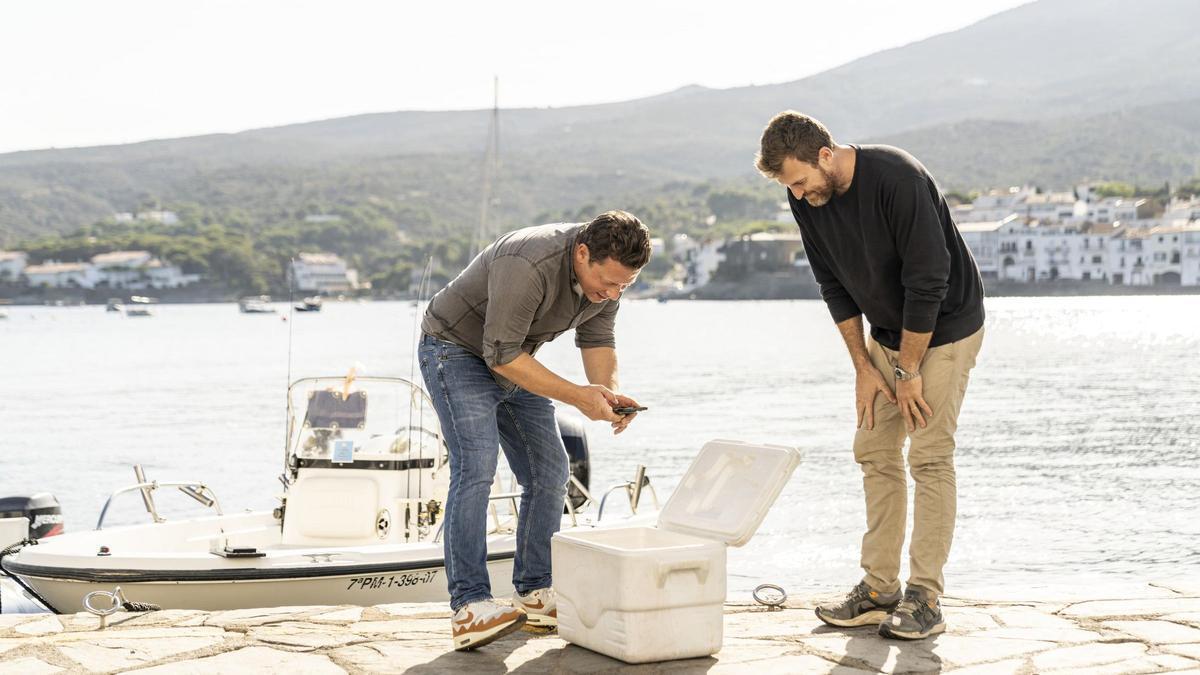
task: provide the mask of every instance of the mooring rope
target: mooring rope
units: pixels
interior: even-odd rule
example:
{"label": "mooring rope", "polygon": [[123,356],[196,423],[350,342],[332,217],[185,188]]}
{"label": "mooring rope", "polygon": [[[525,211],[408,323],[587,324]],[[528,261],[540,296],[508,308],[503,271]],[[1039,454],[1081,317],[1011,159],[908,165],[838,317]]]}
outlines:
{"label": "mooring rope", "polygon": [[[47,609],[56,614],[60,613],[54,607],[32,588],[23,582],[19,577],[5,569],[3,565],[3,561],[4,557],[15,553],[26,546],[37,545],[38,540],[30,538],[26,538],[0,550],[0,572],[12,579],[33,598]],[[0,613],[2,613],[2,600],[0,600]]]}

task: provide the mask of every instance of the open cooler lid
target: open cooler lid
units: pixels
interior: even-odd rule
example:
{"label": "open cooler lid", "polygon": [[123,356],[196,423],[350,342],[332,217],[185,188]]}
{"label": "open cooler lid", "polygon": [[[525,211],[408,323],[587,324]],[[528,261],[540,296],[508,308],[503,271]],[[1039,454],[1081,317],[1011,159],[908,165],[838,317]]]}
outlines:
{"label": "open cooler lid", "polygon": [[772,445],[755,445],[737,441],[715,440],[705,444],[660,512],[657,527],[695,536],[723,541],[732,546],[742,546],[750,540],[801,460],[801,452],[795,448]]}

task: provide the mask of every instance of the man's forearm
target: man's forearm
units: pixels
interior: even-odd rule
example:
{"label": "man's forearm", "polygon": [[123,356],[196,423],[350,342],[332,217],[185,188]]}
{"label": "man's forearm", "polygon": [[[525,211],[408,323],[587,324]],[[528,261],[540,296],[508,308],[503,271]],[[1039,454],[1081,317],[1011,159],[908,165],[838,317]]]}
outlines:
{"label": "man's forearm", "polygon": [[856,370],[861,370],[866,367],[872,365],[865,343],[862,316],[857,315],[851,318],[836,324],[848,350]]}
{"label": "man's forearm", "polygon": [[926,333],[917,333],[904,329],[901,336],[901,343],[898,358],[898,365],[907,372],[912,373],[918,372],[921,363],[926,352],[932,336],[932,332]]}
{"label": "man's forearm", "polygon": [[494,372],[509,380],[527,391],[572,405],[576,405],[580,387],[556,374],[527,353],[522,353],[510,362],[493,368]]}
{"label": "man's forearm", "polygon": [[581,355],[586,376],[589,383],[602,385],[613,391],[619,391],[617,376],[617,362],[616,349],[609,347],[581,348]]}

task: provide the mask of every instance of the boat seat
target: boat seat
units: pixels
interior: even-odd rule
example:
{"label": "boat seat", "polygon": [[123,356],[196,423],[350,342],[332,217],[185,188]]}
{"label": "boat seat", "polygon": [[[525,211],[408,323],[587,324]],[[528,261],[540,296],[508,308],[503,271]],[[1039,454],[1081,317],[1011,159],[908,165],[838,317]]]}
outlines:
{"label": "boat seat", "polygon": [[375,526],[379,508],[379,490],[377,482],[368,476],[345,475],[343,470],[339,476],[302,476],[289,488],[283,534],[283,545],[348,545],[356,541],[373,541],[377,539]]}
{"label": "boat seat", "polygon": [[367,399],[365,391],[350,392],[347,396],[343,397],[342,393],[335,390],[310,391],[304,422],[305,427],[316,429],[363,429],[365,425]]}

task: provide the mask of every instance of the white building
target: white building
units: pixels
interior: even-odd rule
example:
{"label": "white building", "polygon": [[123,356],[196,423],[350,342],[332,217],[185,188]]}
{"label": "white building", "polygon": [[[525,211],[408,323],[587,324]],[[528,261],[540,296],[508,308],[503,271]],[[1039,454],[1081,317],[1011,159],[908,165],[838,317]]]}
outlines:
{"label": "white building", "polygon": [[1084,220],[1095,223],[1111,223],[1115,222],[1130,223],[1138,220],[1138,208],[1145,204],[1145,199],[1130,199],[1109,197],[1096,201],[1081,201],[1078,206],[1075,220]]}
{"label": "white building", "polygon": [[98,279],[97,283],[108,287],[133,290],[178,288],[200,281],[200,275],[183,273],[179,267],[167,264],[146,251],[116,251],[93,256],[91,261]]}
{"label": "white building", "polygon": [[332,223],[341,221],[343,217],[332,214],[311,214],[305,216],[304,221],[307,223]]}
{"label": "white building", "polygon": [[690,289],[703,286],[709,282],[725,257],[721,249],[725,246],[723,241],[702,241],[689,237],[684,234],[676,234],[673,238],[673,254],[677,262],[684,267],[684,276],[683,283],[685,288]]}
{"label": "white building", "polygon": [[1111,276],[1112,252],[1113,242],[1123,229],[1121,222],[1095,222],[1082,226],[1073,240],[1073,246],[1071,251],[1072,259],[1078,260],[1079,280],[1102,280],[1112,283]]}
{"label": "white building", "polygon": [[0,251],[0,283],[7,282],[14,282],[20,277],[27,264],[27,254],[20,251]]}
{"label": "white building", "polygon": [[981,275],[985,279],[1000,279],[1001,261],[1001,231],[1018,221],[1018,217],[1014,214],[1000,220],[983,222],[965,222],[957,225],[959,231],[976,262]]}
{"label": "white building", "polygon": [[153,259],[153,255],[146,251],[116,251],[92,256],[91,263],[95,268],[101,282],[111,288],[131,288],[142,283],[144,277],[142,270]]}
{"label": "white building", "polygon": [[39,265],[28,266],[24,268],[24,275],[31,287],[64,288],[83,288],[90,289],[95,287],[98,280],[95,268],[91,265],[83,262],[65,263],[51,260]]}
{"label": "white building", "polygon": [[792,224],[796,224],[795,216],[791,209],[790,203],[786,201],[779,203],[775,218],[776,222]]}
{"label": "white building", "polygon": [[1189,246],[1200,246],[1200,238],[1195,233],[1200,227],[1195,225],[1125,229],[1114,241],[1113,259],[1110,265],[1110,275],[1114,284],[1150,286],[1155,285],[1175,286],[1195,284],[1196,277],[1200,272],[1195,267],[1200,264],[1200,251],[1193,250],[1194,257],[1189,257]]}
{"label": "white building", "polygon": [[1196,222],[1181,228],[1182,250],[1181,273],[1181,286],[1200,286],[1200,222]]}
{"label": "white building", "polygon": [[1136,283],[1147,285],[1159,285],[1176,286],[1182,284],[1184,241],[1187,227],[1170,226],[1128,231],[1126,235],[1133,241],[1140,240],[1143,267]]}
{"label": "white building", "polygon": [[1036,279],[1040,281],[1067,280],[1102,280],[1107,278],[1106,262],[1107,240],[1112,234],[1103,232],[1094,233],[1087,226],[1069,225],[1049,225],[1034,228]]}
{"label": "white building", "polygon": [[163,210],[156,210],[152,211],[139,212],[137,215],[138,220],[152,222],[156,222],[165,225],[173,225],[179,222],[177,214],[171,211]]}
{"label": "white building", "polygon": [[1014,213],[1024,215],[1025,209],[1023,205],[1026,199],[1037,194],[1035,188],[1031,186],[1013,187],[1002,190],[992,190],[977,197],[968,208],[962,207],[955,207],[955,218],[961,218],[965,222],[988,222],[1003,221]]}
{"label": "white building", "polygon": [[1166,222],[1177,221],[1195,222],[1200,220],[1200,197],[1187,200],[1175,198],[1174,197],[1166,207],[1161,219]]}
{"label": "white building", "polygon": [[[140,288],[148,287],[157,289],[174,288],[180,288],[200,281],[202,275],[196,274],[184,274],[179,266],[170,265],[155,257],[142,269],[145,276],[145,285]],[[129,288],[137,288],[135,285]]]}
{"label": "white building", "polygon": [[1147,263],[1147,254],[1144,238],[1147,230],[1139,229],[1130,229],[1122,233],[1113,239],[1109,267],[1110,282],[1116,285],[1150,285],[1150,278],[1146,275]]}
{"label": "white building", "polygon": [[134,221],[151,222],[167,225],[173,225],[179,223],[179,218],[175,212],[163,210],[153,210],[135,213],[127,212],[121,212],[113,214],[113,219],[117,222],[129,223]]}
{"label": "white building", "polygon": [[1005,218],[998,231],[999,247],[997,271],[1000,279],[1015,281],[1034,281],[1037,277],[1037,248],[1034,244],[1037,240],[1036,229],[1026,224],[1021,218]]}
{"label": "white building", "polygon": [[1110,275],[1111,241],[1120,228],[1117,224],[1058,224],[1025,226],[1018,220],[1013,220],[999,228],[999,248],[998,277],[1007,280],[1028,282],[1060,280],[1108,280]]}
{"label": "white building", "polygon": [[356,270],[348,269],[345,262],[337,255],[326,253],[300,253],[291,263],[290,272],[295,288],[300,291],[322,293],[333,293],[349,291],[358,287]]}
{"label": "white building", "polygon": [[1051,192],[1047,193],[1028,195],[1019,205],[1019,214],[1028,219],[1043,222],[1061,222],[1071,220],[1075,215],[1076,199],[1073,193],[1067,192]]}
{"label": "white building", "polygon": [[1034,187],[1027,186],[1019,188],[1014,187],[1003,190],[993,190],[976,198],[971,205],[956,206],[952,212],[958,222],[995,222],[1016,214],[1029,221],[1037,221],[1041,223],[1108,223],[1119,222],[1128,224],[1138,219],[1138,208],[1145,204],[1145,200],[1114,197],[1101,198],[1094,195],[1089,185],[1076,187],[1076,193],[1066,192],[1038,193]]}

